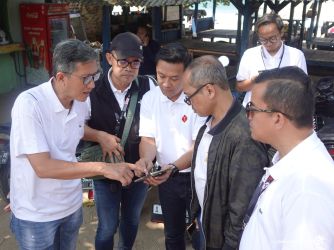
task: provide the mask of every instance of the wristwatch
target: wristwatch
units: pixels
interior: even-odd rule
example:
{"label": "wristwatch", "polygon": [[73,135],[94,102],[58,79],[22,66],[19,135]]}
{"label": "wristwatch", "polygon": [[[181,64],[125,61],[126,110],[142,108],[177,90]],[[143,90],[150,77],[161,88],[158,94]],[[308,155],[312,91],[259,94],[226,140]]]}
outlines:
{"label": "wristwatch", "polygon": [[177,167],[174,163],[170,163],[167,165],[173,166],[173,168],[171,172],[170,177],[174,177],[175,176],[179,173],[179,169]]}

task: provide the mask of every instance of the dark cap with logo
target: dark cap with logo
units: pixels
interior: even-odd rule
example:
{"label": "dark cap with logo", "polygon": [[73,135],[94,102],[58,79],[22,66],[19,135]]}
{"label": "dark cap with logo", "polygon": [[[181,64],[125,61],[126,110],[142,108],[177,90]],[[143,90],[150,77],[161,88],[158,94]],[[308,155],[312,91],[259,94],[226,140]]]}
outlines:
{"label": "dark cap with logo", "polygon": [[121,33],[115,36],[111,42],[109,48],[108,52],[114,51],[117,57],[117,59],[125,59],[129,57],[134,57],[138,58],[143,59],[143,48],[142,43],[138,36],[133,33],[129,32],[124,32],[126,33]]}

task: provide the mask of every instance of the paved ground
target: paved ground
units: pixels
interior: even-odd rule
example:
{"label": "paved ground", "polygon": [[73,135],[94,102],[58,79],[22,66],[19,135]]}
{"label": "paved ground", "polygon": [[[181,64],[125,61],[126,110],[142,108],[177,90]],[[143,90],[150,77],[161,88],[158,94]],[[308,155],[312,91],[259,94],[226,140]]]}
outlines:
{"label": "paved ground", "polygon": [[[154,223],[150,221],[151,215],[152,204],[157,201],[157,192],[156,188],[149,191],[148,196],[143,209],[138,233],[133,250],[160,250],[165,249],[164,244],[163,223]],[[94,240],[97,224],[97,218],[95,210],[95,206],[84,206],[84,222],[80,229],[77,247],[78,250],[94,250]],[[13,235],[12,235],[8,225],[10,214],[3,211],[4,201],[0,200],[0,250],[13,250],[18,249]],[[192,249],[189,245],[186,249]]]}

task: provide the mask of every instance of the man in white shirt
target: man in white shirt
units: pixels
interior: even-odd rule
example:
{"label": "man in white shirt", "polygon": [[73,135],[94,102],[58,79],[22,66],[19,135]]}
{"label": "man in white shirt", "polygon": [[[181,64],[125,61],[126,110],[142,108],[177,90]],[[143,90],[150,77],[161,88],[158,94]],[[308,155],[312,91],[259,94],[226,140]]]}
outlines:
{"label": "man in white shirt", "polygon": [[299,250],[334,249],[334,163],[328,152],[313,130],[314,92],[310,79],[300,68],[292,67],[276,69],[263,73],[256,79],[251,100],[247,105],[246,110],[250,123],[252,138],[268,144],[278,150],[273,159],[273,166],[268,168],[250,204],[245,220],[246,226],[241,240],[240,249],[245,250],[290,249]]}
{"label": "man in white shirt", "polygon": [[125,186],[132,181],[133,174],[131,169],[135,170],[134,165],[125,163],[119,164],[110,164],[99,162],[92,162],[78,163],[75,156],[76,148],[86,129],[85,121],[88,116],[88,108],[85,102],[88,96],[100,74],[97,54],[89,46],[77,40],[66,40],[57,45],[53,54],[53,77],[47,82],[21,93],[15,101],[12,111],[12,125],[10,139],[11,165],[11,172],[10,197],[12,214],[11,227],[21,249],[76,249],[76,241],[79,229],[82,222],[82,190],[80,178],[98,175],[103,175],[107,178],[119,180]]}
{"label": "man in white shirt", "polygon": [[154,185],[159,185],[159,195],[164,219],[165,241],[166,250],[185,250],[186,209],[189,210],[191,196],[190,177],[190,166],[193,144],[199,128],[202,124],[201,120],[184,101],[185,96],[182,90],[182,76],[186,67],[191,60],[191,56],[185,47],[178,43],[172,43],[164,46],[159,50],[156,58],[157,80],[160,86],[145,94],[141,102],[140,123],[139,135],[141,136],[140,149],[139,147],[141,159],[136,164],[152,168],[152,161],[156,158],[157,164],[163,168],[175,166],[173,173],[170,171],[162,176],[148,179],[148,183]]}
{"label": "man in white shirt", "polygon": [[261,45],[247,50],[244,53],[241,59],[238,72],[236,78],[237,80],[236,89],[241,92],[247,91],[242,105],[245,107],[250,100],[251,96],[251,91],[255,78],[262,72],[266,70],[288,66],[299,66],[306,74],[307,72],[306,61],[303,52],[295,48],[285,45],[282,40],[284,34],[283,29],[283,21],[279,15],[272,13],[270,14],[266,14],[258,20],[255,27],[255,31],[257,34]]}

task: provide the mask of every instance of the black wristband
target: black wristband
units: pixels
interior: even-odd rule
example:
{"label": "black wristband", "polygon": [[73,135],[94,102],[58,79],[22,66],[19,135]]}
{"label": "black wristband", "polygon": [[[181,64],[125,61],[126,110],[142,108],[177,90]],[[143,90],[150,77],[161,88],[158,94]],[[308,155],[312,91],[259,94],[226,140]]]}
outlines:
{"label": "black wristband", "polygon": [[174,163],[171,163],[167,164],[173,166],[172,173],[171,171],[170,177],[174,177],[175,176],[179,173],[179,169],[177,167]]}

